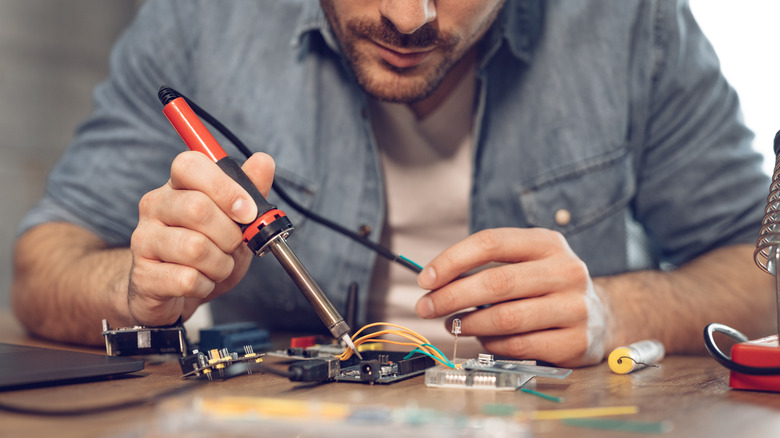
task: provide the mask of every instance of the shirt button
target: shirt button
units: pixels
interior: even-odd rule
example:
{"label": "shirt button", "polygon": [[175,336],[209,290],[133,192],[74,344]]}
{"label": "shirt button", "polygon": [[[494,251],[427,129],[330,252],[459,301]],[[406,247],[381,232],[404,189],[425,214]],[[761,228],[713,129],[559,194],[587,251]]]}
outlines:
{"label": "shirt button", "polygon": [[569,210],[565,209],[560,209],[555,212],[554,217],[556,224],[560,226],[564,226],[568,225],[571,221],[571,214]]}

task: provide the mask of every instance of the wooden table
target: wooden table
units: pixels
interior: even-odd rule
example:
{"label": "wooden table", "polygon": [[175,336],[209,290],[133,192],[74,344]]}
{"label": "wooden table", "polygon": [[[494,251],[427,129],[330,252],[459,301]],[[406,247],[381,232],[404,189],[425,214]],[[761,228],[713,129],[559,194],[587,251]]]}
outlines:
{"label": "wooden table", "polygon": [[[497,392],[427,388],[422,376],[390,385],[370,385],[339,383],[311,386],[293,383],[282,377],[258,373],[202,384],[180,378],[181,372],[175,359],[148,361],[145,370],[129,377],[110,380],[0,392],[0,402],[51,409],[94,406],[156,394],[169,389],[194,385],[189,391],[148,405],[99,414],[70,417],[33,416],[0,412],[0,437],[41,436],[68,437],[117,436],[124,437],[233,436],[248,428],[253,431],[242,436],[298,436],[297,425],[309,431],[301,436],[352,436],[364,434],[372,438],[384,436],[457,436],[453,431],[375,426],[356,429],[324,420],[304,422],[281,421],[282,429],[272,429],[262,422],[242,421],[216,423],[222,430],[214,431],[202,426],[181,434],[188,426],[205,422],[207,415],[197,414],[195,400],[214,400],[229,397],[274,398],[294,401],[305,407],[323,407],[330,403],[364,408],[370,406],[393,408],[397,412],[436,411],[443,416],[442,424],[488,424],[495,428],[512,427],[514,437],[518,429],[527,429],[527,436],[556,436],[601,437],[643,435],[568,426],[557,420],[516,421],[513,417],[485,417],[485,407],[513,408],[522,415],[541,410],[620,406],[638,406],[639,413],[608,418],[652,422],[667,421],[673,428],[663,436],[686,436],[763,437],[780,436],[780,394],[729,390],[728,372],[708,357],[676,357],[666,357],[659,368],[650,368],[628,375],[614,375],[605,364],[576,370],[565,380],[536,379],[535,390],[565,398],[560,404],[521,392]],[[0,341],[54,347],[58,346],[28,337],[7,313],[0,315]],[[489,437],[502,436],[493,430]],[[470,436],[481,436],[472,429]]]}

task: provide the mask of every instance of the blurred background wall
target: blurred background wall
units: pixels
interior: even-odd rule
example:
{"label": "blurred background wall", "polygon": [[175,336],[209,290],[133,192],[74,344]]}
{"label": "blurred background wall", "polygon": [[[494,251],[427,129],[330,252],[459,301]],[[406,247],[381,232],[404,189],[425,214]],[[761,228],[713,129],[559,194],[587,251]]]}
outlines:
{"label": "blurred background wall", "polygon": [[780,26],[777,21],[780,16],[780,0],[745,0],[737,2],[730,0],[690,0],[691,9],[704,32],[712,43],[720,59],[723,73],[739,94],[746,123],[755,133],[754,148],[763,153],[765,157],[763,169],[770,175],[774,167],[773,139],[780,128],[780,54]]}
{"label": "blurred background wall", "polygon": [[[11,253],[15,228],[27,208],[41,196],[46,174],[67,145],[76,126],[91,110],[91,90],[107,73],[107,56],[111,46],[121,31],[131,20],[142,0],[0,0],[0,283],[0,310],[9,306],[8,292],[12,274]],[[748,125],[757,133],[756,148],[771,156],[771,142],[780,125],[780,29],[774,22],[780,14],[780,3],[776,0],[690,0],[693,10],[702,27],[711,39],[722,61],[725,74],[740,92]],[[763,166],[768,171],[772,168],[773,158]]]}
{"label": "blurred background wall", "polygon": [[10,307],[8,295],[12,276],[12,247],[16,226],[26,210],[42,195],[46,175],[67,145],[77,124],[90,113],[91,105],[91,89],[107,75],[107,55],[117,36],[133,17],[138,4],[137,0],[0,0],[0,308]]}

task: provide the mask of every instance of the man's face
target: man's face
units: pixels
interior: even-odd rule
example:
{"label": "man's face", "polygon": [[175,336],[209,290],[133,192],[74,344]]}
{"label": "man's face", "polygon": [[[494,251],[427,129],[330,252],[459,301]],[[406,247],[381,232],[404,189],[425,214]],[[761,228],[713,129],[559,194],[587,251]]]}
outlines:
{"label": "man's face", "polygon": [[321,0],[321,5],[353,71],[359,83],[367,93],[381,100],[403,103],[413,103],[428,97],[438,86],[452,68],[483,35],[496,18],[505,0]]}

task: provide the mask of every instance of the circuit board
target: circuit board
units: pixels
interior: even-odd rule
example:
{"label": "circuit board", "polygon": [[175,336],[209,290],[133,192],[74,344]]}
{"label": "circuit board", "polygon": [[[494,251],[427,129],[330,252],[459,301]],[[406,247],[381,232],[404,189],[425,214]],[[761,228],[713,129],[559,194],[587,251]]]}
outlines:
{"label": "circuit board", "polygon": [[375,384],[386,384],[393,383],[425,373],[426,369],[435,366],[435,361],[430,357],[420,354],[416,354],[405,360],[407,353],[386,351],[367,351],[362,353],[363,361],[354,357],[342,364],[339,374],[335,377],[335,381]]}
{"label": "circuit board", "polygon": [[183,378],[198,377],[205,377],[211,380],[215,377],[228,378],[244,373],[252,374],[252,364],[262,364],[264,356],[274,357],[274,369],[279,368],[280,364],[292,370],[303,370],[294,381],[315,381],[322,382],[329,381],[371,384],[389,384],[420,375],[435,365],[434,359],[422,354],[388,351],[362,351],[363,361],[354,356],[344,361],[338,360],[334,352],[340,352],[341,348],[334,349],[328,345],[322,348],[316,346],[304,349],[294,348],[283,351],[274,351],[262,354],[255,354],[250,346],[245,346],[245,355],[239,355],[226,349],[195,353],[180,359]]}
{"label": "circuit board", "polygon": [[[388,384],[403,380],[423,374],[427,368],[435,367],[435,361],[430,357],[416,353],[408,358],[408,352],[370,350],[361,352],[364,359],[360,360],[355,355],[344,361],[339,361],[339,370],[333,375],[332,379],[338,382],[348,382],[370,384]],[[292,348],[285,351],[267,352],[268,356],[298,360],[332,359],[343,351],[343,347],[330,345],[318,345],[307,348]]]}

